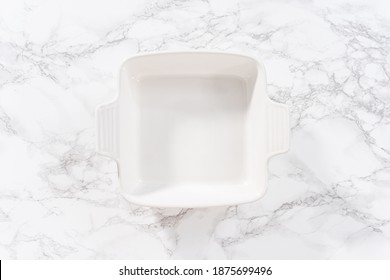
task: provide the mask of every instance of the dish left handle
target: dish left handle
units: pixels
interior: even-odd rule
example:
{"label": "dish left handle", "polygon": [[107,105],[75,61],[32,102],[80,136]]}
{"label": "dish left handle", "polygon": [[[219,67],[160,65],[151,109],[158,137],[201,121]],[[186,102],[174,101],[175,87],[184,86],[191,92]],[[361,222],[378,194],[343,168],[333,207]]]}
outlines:
{"label": "dish left handle", "polygon": [[98,153],[112,158],[117,160],[119,155],[118,128],[118,107],[116,102],[112,102],[110,103],[104,104],[97,107],[96,112],[96,125],[97,145],[96,149]]}

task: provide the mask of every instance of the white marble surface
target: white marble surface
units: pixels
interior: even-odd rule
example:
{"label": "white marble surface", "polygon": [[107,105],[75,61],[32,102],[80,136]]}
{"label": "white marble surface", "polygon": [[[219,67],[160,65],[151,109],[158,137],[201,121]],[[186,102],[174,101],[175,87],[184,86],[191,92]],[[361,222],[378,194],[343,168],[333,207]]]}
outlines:
{"label": "white marble surface", "polygon": [[[390,9],[388,1],[231,1],[216,0],[204,1],[129,1],[121,0],[99,1],[0,1],[0,259],[189,259],[345,259],[390,259]],[[204,209],[157,209],[140,207],[127,202],[120,196],[115,162],[95,154],[94,108],[115,97],[118,67],[124,59],[136,53],[160,50],[190,50],[194,49],[221,50],[245,53],[263,60],[267,70],[269,95],[275,100],[289,104],[292,112],[292,137],[290,153],[273,158],[269,167],[270,177],[268,193],[261,201],[245,205]]]}

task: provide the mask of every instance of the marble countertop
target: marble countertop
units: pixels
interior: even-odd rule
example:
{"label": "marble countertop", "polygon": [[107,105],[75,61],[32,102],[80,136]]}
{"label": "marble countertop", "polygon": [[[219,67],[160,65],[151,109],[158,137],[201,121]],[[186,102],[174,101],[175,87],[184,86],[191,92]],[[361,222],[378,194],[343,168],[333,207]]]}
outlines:
{"label": "marble countertop", "polygon": [[[390,18],[388,1],[257,1],[253,0],[135,1],[116,0],[104,1],[0,1],[0,259],[312,259],[390,259]],[[270,178],[268,192],[264,198],[256,202],[239,206],[202,209],[161,209],[142,207],[128,203],[120,194],[115,162],[95,153],[95,106],[115,98],[117,91],[117,78],[119,66],[124,59],[139,52],[160,51],[219,50],[244,53],[262,60],[267,68],[269,97],[291,107],[291,147],[288,153],[273,158],[269,165]]]}

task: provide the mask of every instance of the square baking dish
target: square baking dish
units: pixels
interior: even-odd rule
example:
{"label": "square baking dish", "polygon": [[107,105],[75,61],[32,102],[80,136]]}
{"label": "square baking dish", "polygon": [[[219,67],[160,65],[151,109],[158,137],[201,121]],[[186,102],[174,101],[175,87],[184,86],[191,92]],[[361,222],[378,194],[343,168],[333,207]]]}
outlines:
{"label": "square baking dish", "polygon": [[240,204],[258,199],[265,193],[267,182],[267,161],[273,155],[287,151],[289,143],[289,120],[287,106],[270,101],[266,93],[266,80],[263,66],[252,58],[236,54],[195,52],[165,53],[139,55],[126,60],[120,69],[119,94],[115,101],[99,106],[97,110],[97,151],[117,161],[122,194],[131,202],[142,205],[161,207],[203,207]]}

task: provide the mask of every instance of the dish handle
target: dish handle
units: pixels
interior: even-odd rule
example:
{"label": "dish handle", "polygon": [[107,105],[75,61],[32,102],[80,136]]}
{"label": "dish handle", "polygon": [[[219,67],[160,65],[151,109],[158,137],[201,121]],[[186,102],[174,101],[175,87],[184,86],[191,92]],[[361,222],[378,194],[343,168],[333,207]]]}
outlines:
{"label": "dish handle", "polygon": [[96,110],[96,115],[97,125],[96,123],[97,131],[96,130],[97,137],[97,145],[96,149],[98,153],[112,158],[116,160],[118,157],[118,110],[116,102],[100,105]]}
{"label": "dish handle", "polygon": [[271,157],[275,155],[287,152],[289,149],[289,136],[290,132],[289,117],[289,110],[287,105],[282,104],[271,101],[268,107],[267,116],[267,136],[268,134],[267,148],[268,156]]}

